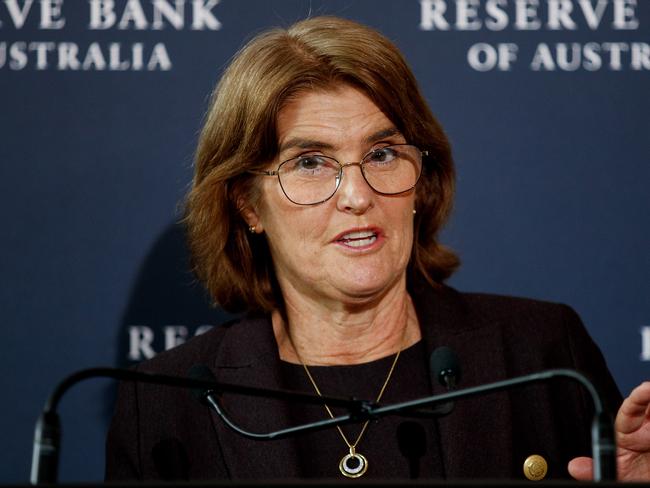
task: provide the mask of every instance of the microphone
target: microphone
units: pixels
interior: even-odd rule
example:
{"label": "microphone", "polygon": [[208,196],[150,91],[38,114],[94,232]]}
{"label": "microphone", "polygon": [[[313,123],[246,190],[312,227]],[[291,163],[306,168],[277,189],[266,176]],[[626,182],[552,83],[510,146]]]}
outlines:
{"label": "microphone", "polygon": [[[437,379],[439,383],[449,391],[454,390],[460,379],[460,364],[457,356],[453,350],[446,346],[440,346],[432,352],[429,362],[431,377]],[[395,413],[402,416],[416,418],[421,418],[442,417],[452,412],[454,407],[454,402],[450,401],[427,408],[409,409]]]}
{"label": "microphone", "polygon": [[450,348],[446,346],[442,346],[435,349],[432,353],[430,359],[430,370],[434,378],[437,378],[441,385],[447,388],[447,390],[453,390],[460,381],[461,373],[459,360],[455,352]]}
{"label": "microphone", "polygon": [[49,482],[54,483],[58,475],[58,465],[60,442],[60,422],[58,414],[54,411],[43,411],[39,417],[35,429],[30,480],[32,484],[37,484],[43,482]]}
{"label": "microphone", "polygon": [[[440,346],[433,351],[430,357],[429,365],[432,378],[437,378],[439,383],[449,391],[454,390],[460,381],[460,363],[456,354],[452,349],[446,346]],[[441,417],[447,415],[453,411],[454,405],[453,400],[428,409],[429,415]],[[427,412],[427,410],[422,411]]]}
{"label": "microphone", "polygon": [[[216,378],[210,369],[206,366],[202,364],[195,364],[190,369],[188,373],[188,377],[194,379],[216,382]],[[211,397],[216,394],[214,388],[208,387],[204,388],[196,387],[192,387],[191,390],[192,395],[204,405],[210,405],[217,400]]]}

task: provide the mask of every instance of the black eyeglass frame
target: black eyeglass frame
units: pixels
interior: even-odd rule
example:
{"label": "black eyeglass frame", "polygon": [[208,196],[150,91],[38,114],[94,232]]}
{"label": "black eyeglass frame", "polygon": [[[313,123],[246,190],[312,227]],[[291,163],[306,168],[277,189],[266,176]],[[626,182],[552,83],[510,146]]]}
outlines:
{"label": "black eyeglass frame", "polygon": [[[280,163],[276,170],[248,170],[248,173],[263,176],[277,176],[281,188],[283,193],[288,200],[297,205],[306,206],[318,205],[327,201],[333,197],[339,189],[343,176],[343,168],[350,166],[359,166],[362,175],[364,180],[375,193],[382,195],[390,196],[399,195],[411,191],[417,184],[422,174],[423,164],[423,158],[429,156],[429,150],[420,150],[416,145],[406,144],[393,144],[370,151],[360,161],[356,162],[341,163],[332,156],[319,155],[337,163],[340,168],[336,177],[336,186],[333,192],[325,199],[311,203],[300,203],[293,200],[289,197],[282,183],[280,176],[280,170],[283,165],[304,156],[299,156],[291,158]],[[382,192],[374,188],[368,180],[364,171],[364,165],[368,157],[379,150],[400,146],[406,146],[414,148],[419,152],[420,158],[420,163],[418,175],[413,185],[406,189],[395,193]]]}

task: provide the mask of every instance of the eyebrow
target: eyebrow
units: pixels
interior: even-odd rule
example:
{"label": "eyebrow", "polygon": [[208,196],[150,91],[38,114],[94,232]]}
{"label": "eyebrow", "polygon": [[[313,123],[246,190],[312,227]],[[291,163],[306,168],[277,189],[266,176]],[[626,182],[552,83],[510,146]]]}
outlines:
{"label": "eyebrow", "polygon": [[378,131],[365,138],[364,141],[366,143],[373,143],[377,141],[387,137],[391,137],[397,135],[401,135],[401,132],[397,128],[393,127],[389,127]]}
{"label": "eyebrow", "polygon": [[[296,137],[297,138],[292,138],[282,143],[279,148],[279,154],[289,149],[294,148],[307,149],[311,148],[318,149],[335,149],[333,144],[313,139],[300,138]],[[384,138],[402,134],[396,127],[388,127],[380,130],[364,138],[363,142],[367,144],[374,143]]]}

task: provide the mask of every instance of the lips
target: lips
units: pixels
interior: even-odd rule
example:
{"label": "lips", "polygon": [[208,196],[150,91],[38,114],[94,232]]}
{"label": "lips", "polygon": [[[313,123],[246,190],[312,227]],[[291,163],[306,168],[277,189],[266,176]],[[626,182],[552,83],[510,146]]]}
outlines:
{"label": "lips", "polygon": [[377,230],[356,230],[341,234],[334,240],[337,242],[350,247],[359,248],[372,245],[378,238],[379,234]]}

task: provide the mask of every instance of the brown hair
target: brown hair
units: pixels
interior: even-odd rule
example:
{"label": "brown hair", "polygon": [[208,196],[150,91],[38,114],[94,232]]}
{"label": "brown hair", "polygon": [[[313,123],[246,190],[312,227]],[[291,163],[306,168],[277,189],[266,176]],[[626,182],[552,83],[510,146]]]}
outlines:
{"label": "brown hair", "polygon": [[258,35],[239,51],[215,88],[197,149],[193,186],[187,197],[185,223],[195,272],[218,304],[228,310],[235,312],[247,309],[269,311],[282,305],[266,238],[249,233],[237,205],[242,196],[252,205],[259,197],[253,176],[247,170],[262,168],[278,154],[276,121],[283,104],[300,91],[331,88],[336,84],[347,83],[363,91],[399,129],[409,143],[429,152],[416,192],[416,217],[414,223],[414,244],[409,265],[409,276],[420,273],[432,284],[440,283],[451,275],[460,262],[454,253],[438,243],[437,234],[451,211],[454,189],[454,169],[449,142],[424,100],[415,78],[398,49],[379,32],[353,21],[331,17],[315,17],[295,24],[287,29],[275,29]]}

